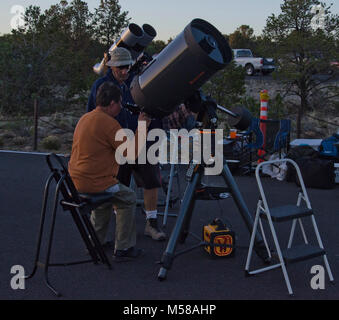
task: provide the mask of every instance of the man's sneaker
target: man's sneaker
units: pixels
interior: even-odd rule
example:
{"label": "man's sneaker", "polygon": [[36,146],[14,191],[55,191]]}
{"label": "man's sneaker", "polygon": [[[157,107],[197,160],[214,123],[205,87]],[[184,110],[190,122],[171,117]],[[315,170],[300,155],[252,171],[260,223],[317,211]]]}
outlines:
{"label": "man's sneaker", "polygon": [[146,224],[144,233],[146,236],[150,236],[153,240],[161,241],[166,239],[166,235],[163,231],[158,228],[157,219],[155,218],[151,218],[146,220]]}
{"label": "man's sneaker", "polygon": [[144,255],[145,251],[144,250],[139,248],[132,247],[126,250],[116,250],[114,254],[113,255],[113,261],[118,262],[123,262],[130,261],[143,255]]}

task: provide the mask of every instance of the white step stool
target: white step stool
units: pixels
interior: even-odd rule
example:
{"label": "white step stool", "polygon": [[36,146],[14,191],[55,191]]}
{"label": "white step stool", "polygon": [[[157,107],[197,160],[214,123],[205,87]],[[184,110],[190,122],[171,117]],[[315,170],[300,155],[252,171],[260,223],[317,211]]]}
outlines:
{"label": "white step stool", "polygon": [[[250,243],[245,269],[246,275],[252,275],[277,268],[281,267],[288,290],[291,296],[293,293],[287,272],[286,264],[305,260],[320,256],[322,256],[331,282],[334,281],[332,274],[314,216],[314,214],[306,190],[299,167],[292,159],[277,159],[260,163],[257,167],[255,173],[261,197],[258,202]],[[259,174],[263,165],[280,163],[285,161],[291,163],[296,169],[299,179],[301,188],[296,205],[287,205],[273,208],[269,208]],[[278,264],[273,265],[255,270],[250,271],[250,264],[254,243],[255,235],[259,224],[269,256],[271,257],[271,253],[266,239],[261,220],[262,218],[267,219],[272,235],[279,260]],[[287,249],[281,250],[275,229],[273,223],[283,222],[293,220]],[[318,244],[317,246],[310,245],[307,238],[301,219],[305,217],[310,217],[314,229]],[[298,221],[304,240],[304,244],[298,245],[292,247],[296,224]],[[306,203],[306,207],[301,206],[302,199]]]}

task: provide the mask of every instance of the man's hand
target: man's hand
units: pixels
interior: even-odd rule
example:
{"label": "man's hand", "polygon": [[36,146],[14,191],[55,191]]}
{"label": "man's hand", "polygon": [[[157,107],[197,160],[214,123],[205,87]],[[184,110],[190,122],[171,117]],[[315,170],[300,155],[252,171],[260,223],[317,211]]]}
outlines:
{"label": "man's hand", "polygon": [[138,121],[146,121],[146,123],[147,129],[149,127],[151,120],[147,114],[143,112],[142,112],[139,114]]}

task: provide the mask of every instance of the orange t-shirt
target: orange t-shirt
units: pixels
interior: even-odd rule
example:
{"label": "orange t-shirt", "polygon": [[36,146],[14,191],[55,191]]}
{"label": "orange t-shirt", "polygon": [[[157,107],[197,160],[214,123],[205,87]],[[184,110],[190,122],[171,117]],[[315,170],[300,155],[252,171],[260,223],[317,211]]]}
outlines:
{"label": "orange t-shirt", "polygon": [[[117,132],[121,127],[117,120],[100,110],[96,109],[81,117],[75,129],[73,139],[71,158],[69,162],[69,172],[78,191],[84,193],[96,193],[101,192],[109,187],[118,183],[117,176],[119,168],[115,155],[117,147],[125,141],[116,141],[115,136]],[[135,153],[137,157],[137,143],[135,143]],[[138,141],[138,132],[135,135],[135,141]]]}

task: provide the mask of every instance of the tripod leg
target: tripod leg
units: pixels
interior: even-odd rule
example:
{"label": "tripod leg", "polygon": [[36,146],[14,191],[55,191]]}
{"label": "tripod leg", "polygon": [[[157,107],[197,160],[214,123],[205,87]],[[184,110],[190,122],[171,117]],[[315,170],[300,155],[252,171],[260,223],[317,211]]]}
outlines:
{"label": "tripod leg", "polygon": [[173,262],[175,250],[180,237],[182,237],[183,227],[187,226],[188,220],[187,214],[189,210],[192,205],[192,201],[194,201],[195,191],[197,187],[201,180],[201,170],[198,170],[194,175],[191,181],[187,186],[182,202],[177,220],[167,245],[165,252],[164,252],[161,260],[162,266],[159,271],[158,278],[160,280],[166,280],[167,271],[171,268]]}
{"label": "tripod leg", "polygon": [[61,178],[58,183],[56,189],[54,200],[53,210],[52,215],[52,219],[50,227],[49,238],[47,251],[46,258],[44,266],[44,277],[45,283],[47,286],[56,296],[60,297],[62,295],[50,284],[48,276],[48,269],[50,265],[50,258],[52,246],[56,216],[58,203],[58,199],[60,188],[61,183],[63,182],[63,178]]}
{"label": "tripod leg", "polygon": [[251,216],[242,196],[238,187],[229,169],[227,164],[225,164],[222,173],[223,178],[225,182],[229,187],[234,200],[247,227],[250,232],[252,231],[254,222],[252,216]]}
{"label": "tripod leg", "polygon": [[170,199],[172,188],[174,172],[174,164],[171,164],[170,172],[170,176],[168,186],[166,197],[166,203],[163,220],[163,226],[166,226],[168,211]]}
{"label": "tripod leg", "polygon": [[184,220],[182,230],[180,234],[179,241],[180,244],[183,244],[185,241],[189,233],[190,224],[192,216],[193,211],[195,206],[195,201],[193,196],[193,199],[188,205],[186,209],[185,219]]}
{"label": "tripod leg", "polygon": [[[222,176],[225,182],[229,187],[234,200],[245,223],[251,235],[253,228],[254,222],[252,217],[250,214],[246,204],[234,179],[228,167],[227,163],[225,163],[222,173]],[[257,254],[265,263],[269,262],[270,258],[269,257],[262,238],[258,231],[255,236],[255,250]]]}

